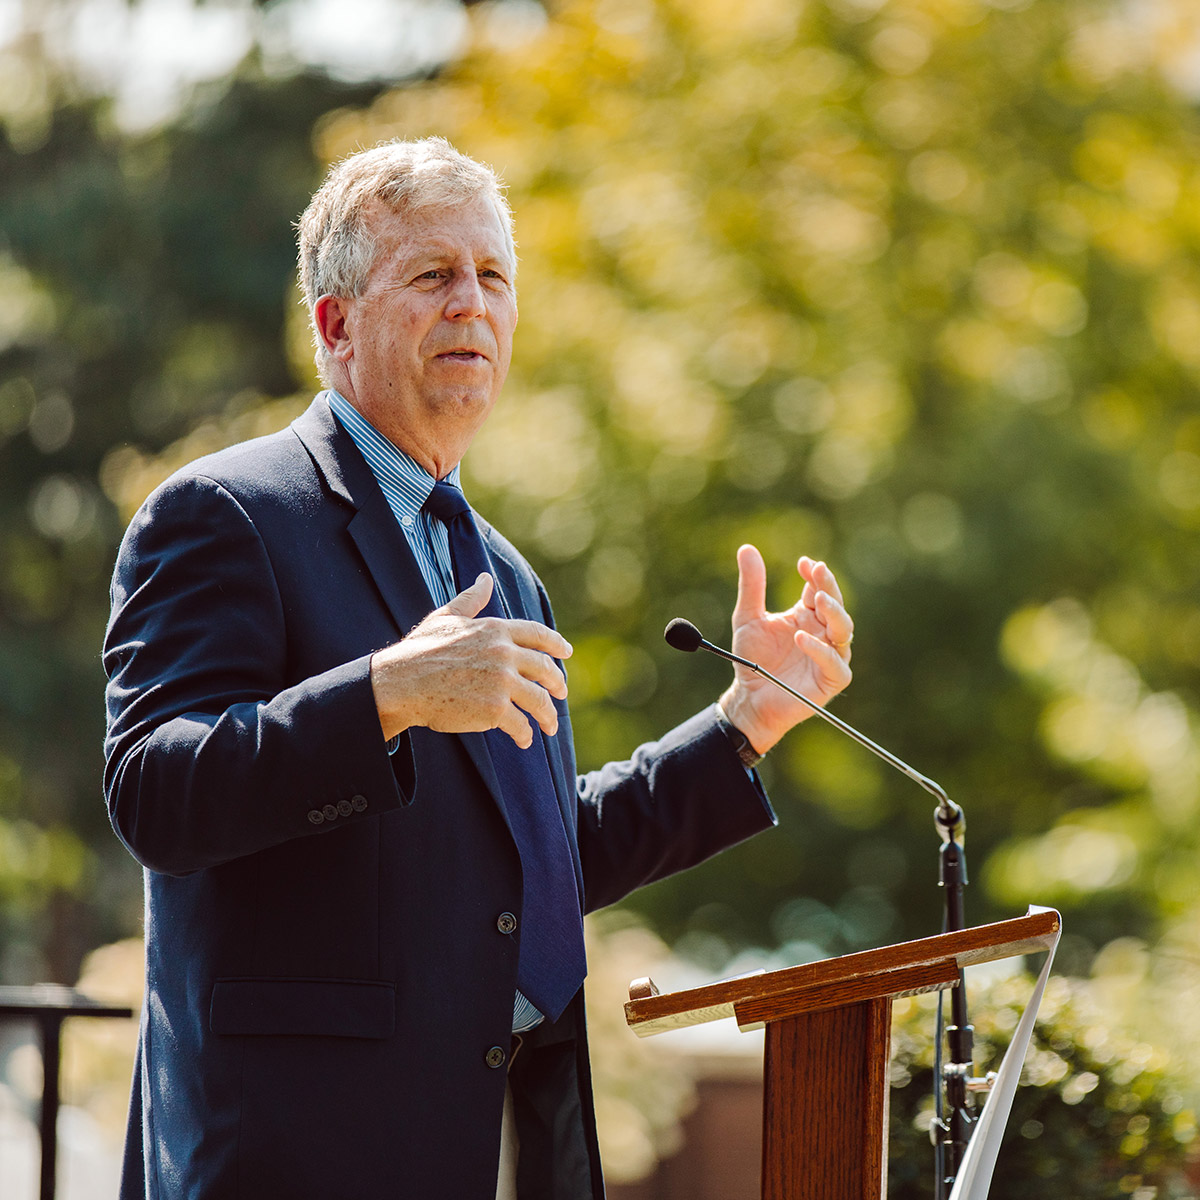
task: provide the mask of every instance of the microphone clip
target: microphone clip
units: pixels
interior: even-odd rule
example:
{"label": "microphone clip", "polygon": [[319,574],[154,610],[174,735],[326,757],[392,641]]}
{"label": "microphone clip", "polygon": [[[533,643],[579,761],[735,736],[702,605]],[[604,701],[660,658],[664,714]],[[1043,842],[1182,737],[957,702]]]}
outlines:
{"label": "microphone clip", "polygon": [[964,810],[955,802],[946,798],[934,810],[934,818],[935,828],[942,842],[947,843],[952,841],[961,842],[965,834],[966,822]]}

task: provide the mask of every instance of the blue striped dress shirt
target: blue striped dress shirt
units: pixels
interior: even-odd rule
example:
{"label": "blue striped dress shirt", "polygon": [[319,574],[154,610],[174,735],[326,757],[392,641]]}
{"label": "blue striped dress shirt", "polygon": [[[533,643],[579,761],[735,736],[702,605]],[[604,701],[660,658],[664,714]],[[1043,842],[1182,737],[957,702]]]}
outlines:
{"label": "blue striped dress shirt", "polygon": [[[456,593],[448,534],[445,524],[422,508],[436,481],[426,470],[384,436],[336,390],[330,389],[324,393],[331,409],[368,463],[414,555],[435,607],[445,605]],[[518,990],[514,998],[513,1033],[526,1032],[542,1022],[543,1016]],[[446,482],[459,486],[460,467],[456,465],[444,478]],[[395,752],[399,739],[389,743],[389,752]]]}

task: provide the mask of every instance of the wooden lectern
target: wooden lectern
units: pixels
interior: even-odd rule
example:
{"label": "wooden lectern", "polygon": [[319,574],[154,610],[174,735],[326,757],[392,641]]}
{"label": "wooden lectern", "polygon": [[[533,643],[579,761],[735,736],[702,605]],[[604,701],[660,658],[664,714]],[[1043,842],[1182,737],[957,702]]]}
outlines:
{"label": "wooden lectern", "polygon": [[1049,911],[988,925],[664,995],[647,978],[631,983],[626,1021],[640,1037],[732,1016],[744,1032],[765,1026],[762,1200],[878,1200],[885,1195],[891,1010],[893,998],[955,986],[964,967],[1047,949],[1058,929],[1058,913]]}

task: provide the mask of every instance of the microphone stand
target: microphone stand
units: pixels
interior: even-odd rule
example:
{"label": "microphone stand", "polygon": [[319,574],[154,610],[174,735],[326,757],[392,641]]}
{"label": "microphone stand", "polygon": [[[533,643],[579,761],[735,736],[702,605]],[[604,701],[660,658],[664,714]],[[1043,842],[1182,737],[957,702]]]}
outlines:
{"label": "microphone stand", "polygon": [[[935,1151],[935,1200],[947,1200],[953,1187],[976,1119],[970,1099],[970,1091],[982,1085],[973,1076],[973,1029],[968,1018],[965,973],[960,969],[957,987],[950,989],[951,1023],[944,1028],[950,1061],[943,1064],[940,1079],[935,1078],[935,1088],[939,1088],[933,1135]],[[959,931],[965,928],[964,889],[968,882],[965,855],[961,840],[965,825],[961,808],[956,819],[946,821],[940,808],[934,812],[935,827],[941,837],[939,885],[943,890],[944,911],[943,932]],[[941,1060],[943,995],[939,994],[938,1017],[938,1053],[936,1061]],[[947,1114],[941,1102],[943,1086]]]}
{"label": "microphone stand", "polygon": [[[939,801],[934,813],[935,827],[941,839],[939,879],[944,901],[943,933],[965,929],[964,888],[968,882],[963,841],[965,814],[958,804],[950,800],[943,788],[754,662],[731,653],[704,639],[695,625],[677,617],[668,624],[664,636],[671,647],[688,652],[702,648],[722,658],[752,670],[810,708],[818,716],[833,725],[924,788]],[[990,1088],[990,1081],[973,1077],[973,1027],[969,1024],[964,972],[960,969],[957,987],[951,988],[951,1024],[944,1028],[950,1061],[942,1064],[941,993],[939,997],[938,1039],[934,1083],[937,1102],[934,1127],[931,1131],[935,1152],[935,1200],[948,1200],[976,1120],[970,1093]],[[948,1117],[942,1104],[943,1089]],[[938,1079],[937,1064],[943,1065]]]}

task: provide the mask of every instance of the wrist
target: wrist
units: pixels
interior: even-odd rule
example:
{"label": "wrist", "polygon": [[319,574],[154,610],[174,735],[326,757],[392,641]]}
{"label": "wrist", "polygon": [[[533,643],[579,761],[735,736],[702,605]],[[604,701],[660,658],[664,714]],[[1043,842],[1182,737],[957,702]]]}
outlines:
{"label": "wrist", "polygon": [[417,723],[411,711],[411,701],[405,690],[406,672],[397,669],[397,647],[393,646],[377,652],[370,657],[369,678],[382,733],[385,740],[390,741]]}
{"label": "wrist", "polygon": [[734,747],[743,766],[750,770],[756,767],[769,747],[765,745],[760,750],[760,742],[755,741],[744,725],[740,723],[735,714],[739,711],[737,705],[732,703],[728,692],[717,702],[718,721],[723,731]]}

